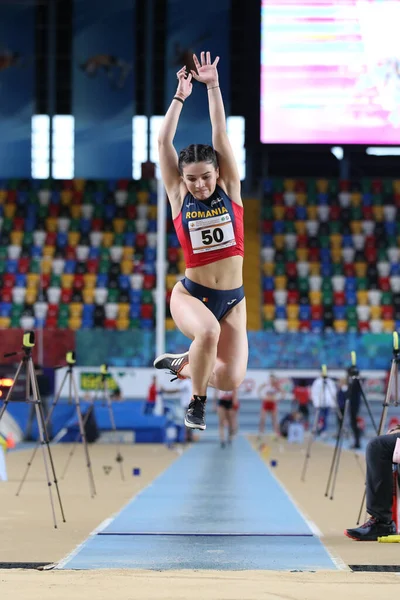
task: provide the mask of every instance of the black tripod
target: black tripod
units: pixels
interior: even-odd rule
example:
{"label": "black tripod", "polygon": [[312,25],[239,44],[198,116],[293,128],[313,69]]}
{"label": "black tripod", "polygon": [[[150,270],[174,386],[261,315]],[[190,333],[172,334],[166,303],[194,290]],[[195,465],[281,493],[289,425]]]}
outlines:
{"label": "black tripod", "polygon": [[[77,441],[81,438],[85,454],[89,480],[90,493],[92,498],[96,495],[96,491],[89,452],[86,438],[85,427],[86,423],[82,414],[78,390],[76,384],[73,373],[73,368],[76,362],[75,352],[67,352],[66,357],[66,361],[68,366],[59,390],[52,404],[45,422],[47,427],[50,420],[61,395],[64,385],[68,378],[68,404],[72,404],[72,400],[74,400],[79,427],[80,432]],[[39,442],[35,448],[29,461],[23,478],[16,494],[19,495],[39,446]]]}
{"label": "black tripod", "polygon": [[327,376],[327,369],[326,365],[321,365],[322,381],[322,385],[319,402],[315,412],[314,421],[312,429],[309,436],[305,459],[301,476],[301,481],[305,482],[305,477],[308,464],[311,454],[311,447],[313,443],[318,432],[318,429],[321,411],[322,410],[328,407],[326,399],[327,397],[326,393],[328,381]]}
{"label": "black tripod", "polygon": [[104,364],[100,366],[101,378],[101,385],[103,392],[104,396],[104,400],[108,408],[110,421],[112,430],[116,440],[116,456],[115,460],[120,466],[121,479],[124,481],[123,458],[120,451],[120,447],[117,435],[117,431],[112,403],[109,393],[107,384],[108,378],[108,366]]}
{"label": "black tripod", "polygon": [[[359,374],[359,371],[356,365],[356,354],[353,350],[351,353],[351,358],[352,364],[349,370],[350,379],[350,383],[340,424],[329,474],[325,493],[325,497],[328,497],[331,484],[330,499],[333,500],[334,493],[339,467],[342,447],[344,434],[348,416],[349,415],[351,398],[358,394],[360,395],[364,402],[375,432],[377,434],[377,428],[367,399],[363,390]],[[356,453],[354,455],[356,460],[358,461],[358,457]]]}
{"label": "black tripod", "polygon": [[[54,525],[57,529],[57,524],[52,492],[52,484],[50,480],[50,469],[52,474],[55,487],[58,498],[62,519],[65,523],[65,518],[53,460],[50,448],[45,418],[32,357],[32,349],[35,345],[35,336],[33,331],[24,332],[23,341],[22,352],[15,352],[4,354],[5,358],[22,354],[22,358],[17,370],[13,383],[7,394],[0,412],[0,421],[7,408],[8,403],[11,399],[13,390],[23,367],[26,371],[26,392],[25,401],[34,404],[38,427],[40,444],[42,449],[44,465],[49,493]],[[46,445],[47,455],[44,447]]]}
{"label": "black tripod", "polygon": [[[399,383],[398,379],[399,375],[400,350],[398,332],[393,332],[393,354],[387,388],[385,398],[382,407],[382,412],[377,432],[377,436],[381,436],[385,426],[389,405],[397,407],[399,404]],[[357,526],[360,522],[361,516],[366,498],[366,489],[364,491],[357,522]]]}

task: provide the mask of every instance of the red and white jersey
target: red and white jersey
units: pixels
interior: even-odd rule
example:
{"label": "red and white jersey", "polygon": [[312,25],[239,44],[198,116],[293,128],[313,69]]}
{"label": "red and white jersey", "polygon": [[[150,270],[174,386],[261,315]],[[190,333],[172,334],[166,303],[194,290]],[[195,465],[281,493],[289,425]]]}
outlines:
{"label": "red and white jersey", "polygon": [[230,392],[218,390],[218,400],[231,401],[233,401],[233,392],[229,391]]}

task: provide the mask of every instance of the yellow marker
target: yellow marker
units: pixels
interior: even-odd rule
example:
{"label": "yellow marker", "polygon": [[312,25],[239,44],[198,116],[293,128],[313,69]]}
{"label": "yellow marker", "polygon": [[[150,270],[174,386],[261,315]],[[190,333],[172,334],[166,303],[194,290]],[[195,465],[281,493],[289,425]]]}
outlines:
{"label": "yellow marker", "polygon": [[33,348],[35,345],[35,335],[33,331],[29,331],[24,333],[23,338],[23,347],[28,348]]}
{"label": "yellow marker", "polygon": [[351,358],[352,366],[355,366],[356,364],[356,353],[357,352],[353,351],[351,353]]}
{"label": "yellow marker", "polygon": [[400,535],[390,535],[392,536],[388,536],[378,537],[378,542],[383,543],[400,543]]}
{"label": "yellow marker", "polygon": [[67,352],[66,357],[66,362],[69,364],[74,364],[76,363],[75,352],[71,351],[72,352]]}
{"label": "yellow marker", "polygon": [[101,364],[100,371],[102,375],[106,375],[108,372],[108,368],[106,364],[103,364],[102,366]]}
{"label": "yellow marker", "polygon": [[399,333],[395,332],[393,334],[393,347],[395,351],[399,350],[399,339],[398,334]]}
{"label": "yellow marker", "polygon": [[327,368],[325,364],[324,363],[321,367],[323,377],[324,376],[328,375],[327,374]]}

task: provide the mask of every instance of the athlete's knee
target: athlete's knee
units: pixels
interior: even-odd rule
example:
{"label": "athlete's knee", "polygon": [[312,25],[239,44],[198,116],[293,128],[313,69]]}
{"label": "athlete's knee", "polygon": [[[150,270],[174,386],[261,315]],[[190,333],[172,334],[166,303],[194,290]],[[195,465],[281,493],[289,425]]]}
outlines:
{"label": "athlete's knee", "polygon": [[215,323],[211,323],[206,325],[198,330],[195,334],[195,339],[208,346],[214,345],[213,346],[217,345],[220,335],[221,329],[219,324],[216,320]]}
{"label": "athlete's knee", "polygon": [[232,391],[238,388],[244,379],[245,373],[242,373],[239,371],[232,370],[231,368],[221,368],[216,374],[216,387],[223,391]]}

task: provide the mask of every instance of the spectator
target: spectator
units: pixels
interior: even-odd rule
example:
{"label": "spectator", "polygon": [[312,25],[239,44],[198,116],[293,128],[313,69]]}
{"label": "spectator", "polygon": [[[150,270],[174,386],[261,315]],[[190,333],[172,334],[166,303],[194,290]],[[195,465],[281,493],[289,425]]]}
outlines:
{"label": "spectator", "polygon": [[301,379],[295,386],[293,390],[293,394],[296,401],[298,410],[303,417],[304,426],[307,431],[309,427],[309,410],[310,394],[310,390],[306,379]]}
{"label": "spectator", "polygon": [[259,440],[265,431],[266,416],[268,413],[271,417],[273,431],[276,437],[280,437],[280,431],[278,423],[277,410],[277,405],[279,389],[279,382],[272,372],[267,382],[263,384],[259,387],[258,393],[262,401],[259,426]]}
{"label": "spectator", "polygon": [[144,414],[153,414],[157,396],[157,380],[156,376],[152,376],[151,384],[148,390],[148,394],[146,403],[144,409]]}
{"label": "spectator", "polygon": [[337,408],[336,400],[337,390],[334,380],[326,376],[319,376],[313,383],[311,387],[311,399],[315,409],[319,410],[319,421],[317,424],[317,430],[315,433],[318,435],[325,434],[328,426],[328,419],[331,408]]}

